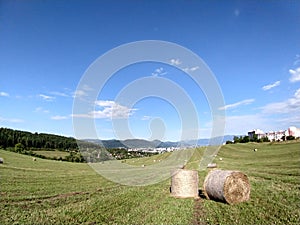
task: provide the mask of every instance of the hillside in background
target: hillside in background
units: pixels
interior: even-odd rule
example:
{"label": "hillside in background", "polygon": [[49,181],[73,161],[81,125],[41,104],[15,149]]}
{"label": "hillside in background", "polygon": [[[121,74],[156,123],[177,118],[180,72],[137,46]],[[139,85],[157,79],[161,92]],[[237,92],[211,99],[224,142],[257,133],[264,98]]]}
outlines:
{"label": "hillside in background", "polygon": [[[0,128],[0,147],[4,148],[10,147],[14,147],[20,143],[25,149],[36,148],[64,150],[65,151],[74,150],[78,150],[78,140],[72,137],[66,137],[58,135],[42,133],[33,133],[25,131],[15,130],[7,128]],[[98,147],[94,144],[102,146],[109,149],[118,148],[158,148],[181,147],[192,147],[196,145],[199,146],[206,146],[210,144],[213,145],[219,143],[222,137],[216,137],[218,138],[191,140],[174,142],[168,141],[163,142],[159,140],[147,141],[149,140],[139,139],[115,140],[116,139],[109,140],[89,139],[81,140],[79,141],[81,145],[85,145],[88,147]],[[233,140],[234,135],[225,135],[221,144],[229,140]]]}
{"label": "hillside in background", "polygon": [[210,139],[206,138],[206,139],[191,140],[174,142],[168,141],[163,142],[159,140],[147,141],[149,140],[139,139],[129,139],[121,141],[122,140],[114,140],[116,139],[108,140],[91,139],[87,139],[83,140],[85,141],[101,145],[108,149],[113,148],[159,148],[180,147],[192,147],[196,145],[198,146],[202,146],[213,145],[220,143],[224,143],[227,141],[232,141],[235,135],[225,135],[222,141],[222,137],[218,137]]}

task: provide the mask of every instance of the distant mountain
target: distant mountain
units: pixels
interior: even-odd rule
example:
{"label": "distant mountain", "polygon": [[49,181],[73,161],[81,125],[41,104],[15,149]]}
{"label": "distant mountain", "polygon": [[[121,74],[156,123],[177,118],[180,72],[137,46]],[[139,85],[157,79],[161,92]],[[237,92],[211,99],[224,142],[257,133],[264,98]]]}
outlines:
{"label": "distant mountain", "polygon": [[110,140],[88,139],[83,140],[86,141],[101,145],[102,146],[109,149],[114,148],[158,148],[179,147],[189,147],[197,145],[198,146],[202,146],[215,145],[221,143],[223,143],[229,140],[233,140],[234,135],[225,135],[222,141],[222,137],[217,137],[210,139],[206,139],[190,140],[186,141],[174,142],[168,141],[164,142],[157,140],[150,141],[142,139],[128,139],[123,141],[114,139]]}

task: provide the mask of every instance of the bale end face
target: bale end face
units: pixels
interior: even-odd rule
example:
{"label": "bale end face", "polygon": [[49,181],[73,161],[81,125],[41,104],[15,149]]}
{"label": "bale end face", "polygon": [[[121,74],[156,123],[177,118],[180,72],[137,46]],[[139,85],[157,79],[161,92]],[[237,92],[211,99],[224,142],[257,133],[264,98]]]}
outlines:
{"label": "bale end face", "polygon": [[241,172],[237,171],[217,170],[212,170],[206,177],[204,183],[204,188],[203,186],[205,196],[209,199],[217,200],[218,201],[225,202],[229,204],[234,204],[247,201],[250,197],[250,184],[248,179],[246,175]]}
{"label": "bale end face", "polygon": [[198,177],[198,172],[194,170],[190,170],[180,169],[174,172],[171,179],[171,187],[170,192],[171,190],[171,196],[181,198],[188,198],[192,197],[197,198],[199,194],[198,183],[199,182]]}
{"label": "bale end face", "polygon": [[224,196],[226,200],[227,203],[232,204],[248,201],[250,198],[250,184],[248,179],[246,175],[240,172],[234,172],[229,176],[228,176],[224,184]]}

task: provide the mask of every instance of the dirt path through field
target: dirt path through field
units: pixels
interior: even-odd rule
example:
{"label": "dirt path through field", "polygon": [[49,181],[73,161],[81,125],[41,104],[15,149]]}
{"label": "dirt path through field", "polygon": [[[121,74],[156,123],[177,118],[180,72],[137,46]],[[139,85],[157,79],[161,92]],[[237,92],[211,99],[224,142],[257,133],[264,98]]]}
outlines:
{"label": "dirt path through field", "polygon": [[206,223],[204,219],[205,212],[203,206],[203,199],[201,198],[199,198],[194,200],[194,208],[192,223],[194,225],[206,225]]}

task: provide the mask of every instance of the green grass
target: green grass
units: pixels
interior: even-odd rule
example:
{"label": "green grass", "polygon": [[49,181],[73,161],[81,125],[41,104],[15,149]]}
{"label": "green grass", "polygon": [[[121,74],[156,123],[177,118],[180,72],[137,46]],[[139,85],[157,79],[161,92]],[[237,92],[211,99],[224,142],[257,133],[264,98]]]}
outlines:
{"label": "green grass", "polygon": [[[251,185],[251,199],[247,202],[235,205],[229,205],[204,199],[197,200],[191,199],[177,199],[169,196],[170,179],[155,185],[141,187],[130,187],[113,183],[100,176],[85,163],[73,163],[39,159],[32,161],[32,157],[18,154],[11,152],[0,150],[0,157],[4,159],[4,164],[0,164],[0,224],[7,224],[300,224],[300,218],[300,147],[299,142],[285,144],[279,143],[272,144],[268,143],[258,144],[254,143],[230,145],[223,146],[215,160],[220,169],[240,170],[248,175]],[[126,163],[138,165],[147,165],[152,164],[167,157],[167,153],[151,157],[126,160]],[[199,165],[199,161],[204,149],[199,147],[186,167],[194,169]],[[199,171],[199,187],[202,188],[202,183],[208,171]],[[218,159],[222,157],[222,162]],[[254,152],[255,147],[258,151]]]}
{"label": "green grass", "polygon": [[45,156],[45,157],[52,158],[56,157],[57,158],[64,158],[69,155],[69,152],[54,150],[56,151],[43,150],[39,150],[37,151],[33,151],[33,153],[34,153]]}
{"label": "green grass", "polygon": [[[251,184],[251,198],[248,202],[232,206],[220,203],[209,201],[204,201],[204,207],[206,210],[206,219],[208,224],[299,224],[300,220],[300,147],[299,141],[292,143],[267,143],[259,144],[253,143],[234,145],[229,145],[223,146],[215,160],[219,167],[223,169],[235,170],[239,170],[247,174]],[[255,147],[259,150],[256,152],[252,151]],[[223,159],[221,162],[219,158]]]}

